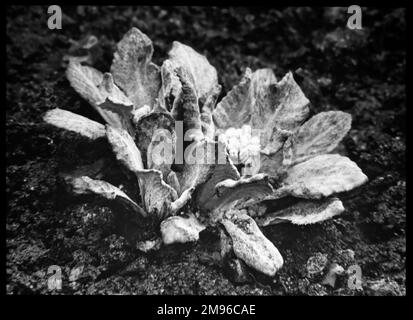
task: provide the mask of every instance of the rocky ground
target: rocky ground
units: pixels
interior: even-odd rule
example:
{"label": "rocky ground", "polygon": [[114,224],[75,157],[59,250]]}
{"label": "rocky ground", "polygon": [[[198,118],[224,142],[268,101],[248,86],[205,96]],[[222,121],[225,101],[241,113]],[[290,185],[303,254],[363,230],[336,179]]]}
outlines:
{"label": "rocky ground", "polygon": [[[330,9],[290,8],[279,10],[266,8],[134,7],[63,7],[63,29],[50,31],[47,27],[47,7],[7,7],[6,178],[7,206],[6,226],[7,264],[7,293],[12,294],[120,294],[303,295],[405,295],[406,219],[406,195],[405,140],[406,106],[405,102],[406,32],[405,10],[363,8],[363,29],[357,31],[346,28],[347,16],[346,9]],[[91,162],[108,151],[104,146],[90,144],[73,134],[44,125],[41,116],[45,111],[58,107],[101,121],[91,108],[76,94],[65,78],[63,57],[71,46],[70,40],[78,40],[91,33],[100,39],[92,53],[94,67],[108,71],[116,43],[131,26],[136,26],[151,38],[155,47],[154,62],[161,64],[173,40],[178,40],[205,54],[218,71],[225,93],[237,82],[245,68],[272,67],[279,78],[290,69],[311,101],[314,112],[326,110],[342,110],[353,114],[353,127],[343,144],[345,153],[360,166],[370,179],[368,183],[344,199],[345,213],[339,217],[318,225],[303,227],[285,224],[266,228],[263,233],[278,247],[286,263],[272,280],[253,273],[237,284],[231,271],[223,269],[211,259],[204,243],[171,246],[149,255],[142,255],[116,233],[111,210],[97,202],[75,197],[68,193],[57,173]],[[362,290],[348,288],[346,278],[338,278],[333,288],[322,284],[323,276],[330,262],[336,262],[344,268],[357,264],[362,270]],[[56,264],[62,269],[63,291],[51,292],[47,289],[48,267]]]}

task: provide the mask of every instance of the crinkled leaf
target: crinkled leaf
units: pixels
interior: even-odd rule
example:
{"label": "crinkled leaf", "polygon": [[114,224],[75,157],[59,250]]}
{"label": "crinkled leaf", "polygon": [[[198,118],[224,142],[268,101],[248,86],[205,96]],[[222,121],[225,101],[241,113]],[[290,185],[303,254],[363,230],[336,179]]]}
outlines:
{"label": "crinkled leaf", "polygon": [[321,201],[311,200],[304,200],[285,208],[271,213],[267,213],[263,216],[257,219],[256,219],[259,226],[267,226],[273,224],[285,222],[290,222],[294,224],[301,225],[312,224],[324,221],[343,212],[344,208],[342,202],[337,198],[329,198]]}
{"label": "crinkled leaf", "polygon": [[339,111],[328,111],[319,113],[303,124],[296,133],[291,136],[286,142],[283,150],[284,156],[283,165],[289,165],[304,161],[314,156],[331,152],[345,136],[351,127],[351,115],[347,113]]}
{"label": "crinkled leaf", "polygon": [[277,107],[275,99],[275,91],[276,77],[271,69],[259,69],[252,73],[250,69],[247,68],[239,84],[235,86],[222,100],[214,111],[214,119],[220,129],[237,128],[241,127],[246,124],[250,125],[254,129],[263,129],[267,127],[271,116]]}
{"label": "crinkled leaf", "polygon": [[141,153],[135,144],[134,140],[126,131],[117,129],[107,126],[106,128],[106,132],[109,143],[111,144],[114,152],[117,159],[132,172],[136,172],[144,170]]}
{"label": "crinkled leaf", "polygon": [[[240,178],[238,171],[229,158],[225,147],[222,143],[218,142],[217,147],[216,163],[213,169],[212,173],[209,177],[206,182],[198,186],[195,198],[195,202],[198,209],[202,211],[209,211],[216,207],[216,204],[218,200],[218,196],[215,189],[216,184],[222,181],[227,179],[231,179],[236,180]],[[226,156],[221,159],[219,154]]]}
{"label": "crinkled leaf", "polygon": [[[194,142],[186,148],[185,153],[186,151],[185,162],[181,172],[176,173],[177,182],[173,181],[171,183],[176,186],[178,193],[180,196],[175,205],[179,205],[181,207],[192,197],[192,193],[200,186],[199,190],[203,190],[207,182],[211,177],[214,174],[216,166],[219,166],[217,156],[217,150],[218,144],[210,141],[203,140],[201,141]],[[172,177],[170,177],[171,181]]]}
{"label": "crinkled leaf", "polygon": [[181,82],[181,88],[178,95],[174,101],[171,113],[173,117],[176,121],[182,121],[186,141],[195,140],[200,140],[204,138],[202,130],[202,125],[200,117],[200,111],[196,91],[191,80],[189,75],[186,70],[182,68],[178,68],[176,72],[180,82]]}
{"label": "crinkled leaf", "polygon": [[165,109],[169,111],[171,110],[176,99],[180,93],[182,87],[181,82],[177,74],[178,67],[175,63],[168,59],[163,62],[161,67],[161,71],[162,85],[161,89],[159,93],[159,100],[161,104],[163,104]]}
{"label": "crinkled leaf", "polygon": [[367,182],[368,178],[355,163],[346,157],[335,154],[328,154],[314,157],[304,162],[298,164],[288,169],[287,176],[283,182],[282,187],[276,190],[274,194],[269,197],[276,198],[281,196],[292,195],[298,197],[312,199],[318,199],[329,196],[332,194],[348,191],[361,185]]}
{"label": "crinkled leaf", "polygon": [[142,201],[147,212],[154,214],[161,218],[167,215],[171,214],[170,204],[177,199],[177,194],[175,190],[164,182],[162,172],[154,169],[144,169],[140,152],[134,142],[133,138],[125,131],[121,131],[107,126],[107,135],[118,160],[124,164],[129,170],[136,173],[138,179]]}
{"label": "crinkled leaf", "polygon": [[[83,66],[77,62],[71,61],[68,66],[66,71],[66,75],[71,85],[82,98],[89,102],[108,124],[117,128],[123,128],[123,122],[119,115],[110,110],[102,109],[99,105],[105,101],[109,94],[106,89],[105,85],[102,85],[104,78],[101,72],[89,66]],[[115,87],[113,91],[120,95],[121,93],[119,89]],[[125,96],[123,100],[127,99]]]}
{"label": "crinkled leaf", "polygon": [[106,94],[106,98],[102,103],[98,104],[98,107],[106,111],[112,112],[118,116],[121,122],[121,128],[128,131],[131,135],[133,133],[133,129],[131,123],[133,107],[132,103],[124,94],[114,83],[112,75],[109,73],[104,73],[102,82],[100,86],[101,90],[104,90]]}
{"label": "crinkled leaf", "polygon": [[170,186],[163,181],[163,177],[161,172],[157,170],[153,169],[146,169],[136,173],[139,180],[139,184],[141,192],[142,200],[144,204],[147,211],[152,214],[156,214],[160,219],[162,219],[174,213],[171,208],[171,204],[178,198],[176,191]]}
{"label": "crinkled leaf", "polygon": [[281,81],[277,82],[275,77],[271,69],[261,69],[257,70],[253,73],[247,68],[246,72],[238,85],[234,86],[230,92],[220,101],[213,113],[213,117],[216,125],[223,132],[229,128],[239,128],[247,124],[253,129],[258,129],[262,130],[260,142],[262,152],[268,155],[272,154],[279,150],[289,135],[291,135],[308,116],[309,112],[308,105],[308,100],[294,80],[291,72],[287,73]]}
{"label": "crinkled leaf", "polygon": [[193,81],[197,96],[199,99],[199,105],[202,107],[212,91],[215,91],[218,85],[218,78],[216,69],[209,63],[206,57],[200,54],[190,47],[183,44],[177,41],[174,41],[171,49],[168,54],[171,61],[176,65],[185,69],[190,74]]}
{"label": "crinkled leaf", "polygon": [[276,89],[274,97],[276,108],[274,114],[269,114],[269,118],[266,126],[262,145],[266,147],[262,151],[267,154],[271,154],[277,152],[283,145],[287,137],[290,135],[305,121],[309,114],[309,101],[295,81],[291,72],[288,72],[275,86]]}
{"label": "crinkled leaf", "polygon": [[243,177],[238,180],[227,179],[216,184],[215,188],[217,196],[217,199],[215,205],[215,210],[221,210],[225,208],[232,207],[234,202],[245,201],[251,199],[257,200],[262,199],[269,195],[273,194],[273,189],[269,183],[267,175],[263,174],[257,174],[249,178]]}
{"label": "crinkled leaf", "polygon": [[205,182],[207,178],[211,175],[214,168],[217,160],[215,159],[216,143],[212,142],[202,141],[194,142],[186,148],[185,152],[187,153],[186,159],[191,161],[191,163],[184,162],[184,166],[182,171],[177,173],[178,178],[180,187],[180,193],[189,188],[194,187],[200,184]]}
{"label": "crinkled leaf", "polygon": [[146,105],[153,107],[159,91],[161,83],[160,72],[159,67],[151,62],[153,51],[152,41],[146,35],[136,28],[133,28],[128,31],[117,45],[117,49],[113,59],[111,69],[115,82],[126,94],[133,103],[135,107],[140,108]]}
{"label": "crinkled leaf", "polygon": [[277,80],[272,70],[272,69],[267,68],[257,70],[252,74],[250,86],[250,92],[252,109],[251,120],[251,126],[254,128],[260,129],[264,128],[268,126],[269,119],[269,115],[275,112],[275,111],[278,106],[274,101],[275,87]]}
{"label": "crinkled leaf", "polygon": [[63,109],[56,108],[47,112],[43,117],[44,121],[57,127],[78,133],[81,135],[93,140],[106,136],[105,127],[99,123],[82,116]]}
{"label": "crinkled leaf", "polygon": [[251,70],[247,68],[239,84],[235,85],[219,103],[213,112],[213,118],[215,123],[218,128],[224,130],[230,128],[239,128],[244,124],[248,123],[251,118],[251,99],[249,95],[250,93],[250,86],[252,74]]}

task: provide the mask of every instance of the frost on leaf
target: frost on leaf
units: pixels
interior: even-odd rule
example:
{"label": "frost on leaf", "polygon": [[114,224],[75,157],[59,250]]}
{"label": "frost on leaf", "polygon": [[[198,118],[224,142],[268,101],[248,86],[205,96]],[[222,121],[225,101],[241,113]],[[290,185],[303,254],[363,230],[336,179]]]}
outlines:
{"label": "frost on leaf", "polygon": [[291,71],[278,83],[271,69],[261,69],[257,70],[253,73],[247,68],[246,72],[238,85],[234,86],[232,90],[218,104],[213,113],[214,120],[218,128],[222,131],[232,128],[239,128],[246,124],[255,129],[259,129],[263,131],[261,135],[261,151],[268,155],[273,154],[280,149],[285,141],[301,124],[308,117],[309,111],[308,105],[309,101],[294,80]]}
{"label": "frost on leaf", "polygon": [[164,182],[162,173],[158,170],[152,169],[144,169],[142,162],[141,154],[139,150],[136,146],[132,137],[125,131],[120,131],[108,126],[107,131],[108,139],[111,144],[117,159],[121,162],[130,170],[136,174],[139,184],[142,201],[147,212],[152,214],[156,214],[159,217],[169,214],[170,207],[170,203],[178,198],[175,190]]}
{"label": "frost on leaf", "polygon": [[355,163],[346,157],[335,154],[328,154],[314,157],[306,161],[291,167],[288,171],[282,187],[276,190],[274,196],[281,195],[292,195],[298,197],[312,199],[319,199],[322,197],[328,197],[334,193],[338,193],[348,191],[361,185],[367,181],[367,177]]}
{"label": "frost on leaf", "polygon": [[112,147],[117,159],[132,172],[137,172],[143,170],[144,168],[142,161],[141,151],[137,148],[133,139],[126,131],[117,129],[107,126],[106,131],[108,140]]}
{"label": "frost on leaf", "polygon": [[322,112],[314,116],[300,127],[296,133],[289,137],[284,146],[284,158],[283,165],[289,165],[300,162],[301,162],[317,155],[324,154],[331,152],[345,136],[351,127],[351,115],[340,111],[330,111],[326,112]]}
{"label": "frost on leaf", "polygon": [[324,200],[302,200],[293,205],[271,213],[267,213],[263,216],[257,219],[257,224],[264,227],[273,224],[285,222],[290,222],[294,224],[301,225],[311,224],[321,222],[339,214],[343,212],[344,208],[342,202],[337,198],[329,198]]}
{"label": "frost on leaf", "polygon": [[234,202],[245,201],[251,199],[262,199],[269,195],[273,194],[273,189],[269,183],[268,178],[265,174],[258,174],[248,178],[242,177],[238,180],[234,180],[228,179],[220,182],[216,184],[215,188],[217,196],[217,200],[215,206],[215,210],[225,208],[231,207]]}
{"label": "frost on leaf", "polygon": [[140,108],[146,105],[153,107],[158,94],[161,83],[159,67],[151,62],[153,51],[152,41],[146,35],[136,28],[131,28],[117,45],[117,49],[114,56],[110,70],[113,75],[115,83],[125,92],[136,108]]}
{"label": "frost on leaf", "polygon": [[190,47],[183,44],[177,41],[174,41],[171,49],[168,54],[170,61],[179,67],[182,67],[186,72],[190,74],[194,85],[199,102],[200,107],[202,107],[210,95],[219,88],[218,81],[217,71],[208,61],[206,57],[200,54]]}
{"label": "frost on leaf", "polygon": [[262,129],[269,125],[268,114],[274,113],[278,105],[274,103],[274,99],[275,87],[277,80],[272,70],[267,68],[263,69],[258,69],[252,74],[250,86],[250,92],[252,109],[251,118],[251,125],[255,128]]}
{"label": "frost on leaf", "polygon": [[[106,88],[103,84],[104,78],[103,74],[99,71],[91,67],[82,65],[71,60],[66,71],[66,75],[71,85],[85,100],[89,102],[107,123],[118,128],[123,128],[123,122],[119,115],[109,110],[102,109],[99,105],[105,101],[109,94]],[[114,86],[113,90],[118,96],[122,95],[121,91]],[[125,101],[127,98],[123,96],[122,101]]]}
{"label": "frost on leaf", "polygon": [[182,68],[177,68],[177,75],[181,84],[181,87],[177,97],[175,99],[172,107],[171,114],[176,121],[182,121],[185,137],[187,141],[194,140],[199,140],[203,139],[203,135],[200,114],[200,109],[198,104],[197,93],[189,75],[186,70]]}
{"label": "frost on leaf", "polygon": [[75,132],[92,140],[107,136],[106,135],[105,129],[104,125],[77,114],[61,109],[57,108],[46,112],[43,118],[45,122],[46,122],[60,128]]}
{"label": "frost on leaf", "polygon": [[283,258],[274,244],[265,237],[253,219],[247,215],[244,211],[229,211],[227,214],[228,217],[224,218],[221,222],[232,239],[234,252],[236,256],[242,260],[249,266],[269,276],[274,276],[277,271],[283,266]]}
{"label": "frost on leaf", "polygon": [[104,73],[101,87],[106,93],[107,95],[104,101],[97,106],[102,109],[108,112],[118,115],[121,122],[121,128],[128,131],[131,135],[133,133],[133,129],[131,123],[133,107],[132,103],[114,83],[112,75],[109,73]]}
{"label": "frost on leaf", "polygon": [[213,112],[213,118],[215,123],[219,129],[238,128],[249,122],[251,115],[250,95],[250,86],[252,74],[251,70],[247,68],[239,84],[233,87],[221,101],[217,105],[217,106]]}
{"label": "frost on leaf", "polygon": [[285,140],[292,132],[296,130],[309,115],[309,101],[304,94],[298,85],[294,80],[291,72],[288,72],[275,86],[275,103],[277,106],[275,112],[270,117],[268,124],[265,128],[264,140],[263,144],[265,147],[263,152],[267,154],[272,154],[278,151],[282,146]]}

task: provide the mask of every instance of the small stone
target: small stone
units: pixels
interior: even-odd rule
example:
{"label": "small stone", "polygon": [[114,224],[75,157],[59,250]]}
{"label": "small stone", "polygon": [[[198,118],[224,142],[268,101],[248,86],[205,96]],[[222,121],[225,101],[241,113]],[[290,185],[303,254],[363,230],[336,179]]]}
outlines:
{"label": "small stone", "polygon": [[318,252],[315,255],[309,258],[306,265],[307,275],[309,278],[313,278],[322,274],[326,266],[328,261],[327,254],[323,254]]}
{"label": "small stone", "polygon": [[164,244],[168,245],[174,243],[180,243],[193,242],[199,240],[199,233],[206,228],[192,215],[187,216],[189,217],[179,216],[173,216],[163,221],[160,226],[161,230],[162,238]]}
{"label": "small stone", "polygon": [[84,267],[83,266],[83,265],[72,269],[70,273],[69,280],[71,282],[77,281],[79,278],[82,272]]}
{"label": "small stone", "polygon": [[162,241],[160,238],[155,238],[157,239],[151,240],[141,241],[136,244],[136,248],[141,251],[146,253],[150,251],[157,250],[161,247]]}

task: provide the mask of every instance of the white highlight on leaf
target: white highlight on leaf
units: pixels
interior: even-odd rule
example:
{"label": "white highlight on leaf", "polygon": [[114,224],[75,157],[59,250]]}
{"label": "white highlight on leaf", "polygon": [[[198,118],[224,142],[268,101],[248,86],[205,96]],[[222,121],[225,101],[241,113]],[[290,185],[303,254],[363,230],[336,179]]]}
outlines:
{"label": "white highlight on leaf", "polygon": [[125,131],[118,130],[107,126],[107,135],[118,160],[122,162],[128,169],[135,173],[138,179],[142,201],[148,213],[156,214],[160,217],[171,214],[170,203],[178,198],[176,191],[164,182],[162,174],[159,170],[151,169],[144,169],[140,152],[136,146],[132,137]]}
{"label": "white highlight on leaf", "polygon": [[105,137],[106,134],[104,125],[77,114],[62,109],[57,108],[46,112],[43,118],[44,121],[57,127],[71,131],[75,132],[92,140],[99,139],[97,138]]}
{"label": "white highlight on leaf", "polygon": [[121,117],[117,114],[110,110],[103,109],[99,105],[105,102],[109,95],[117,97],[115,101],[128,101],[126,96],[120,98],[118,97],[124,94],[113,84],[113,86],[108,86],[108,76],[105,76],[106,80],[104,80],[104,75],[99,71],[91,67],[82,65],[71,60],[66,70],[66,76],[74,90],[79,94],[87,101],[91,104],[93,108],[97,111],[108,124],[117,128],[124,128],[124,123]]}
{"label": "white highlight on leaf", "polygon": [[348,191],[361,185],[367,182],[368,178],[355,163],[346,157],[335,154],[328,154],[314,157],[306,161],[293,166],[288,170],[286,179],[283,182],[283,186],[275,191],[274,198],[280,195],[292,195],[298,197],[312,199],[319,199],[322,197],[327,197],[333,194]]}
{"label": "white highlight on leaf", "polygon": [[304,161],[314,156],[328,153],[332,151],[344,137],[351,128],[351,115],[347,113],[339,111],[320,112],[303,124],[286,142],[283,150],[284,156],[283,165],[289,165]]}
{"label": "white highlight on leaf", "polygon": [[310,201],[302,200],[284,209],[282,209],[272,213],[267,213],[263,216],[256,219],[259,226],[266,226],[278,223],[289,222],[299,225],[303,225],[312,224],[324,221],[342,213],[344,209],[342,202],[337,198],[329,198],[325,200],[319,201],[314,200]]}
{"label": "white highlight on leaf", "polygon": [[111,68],[111,72],[117,85],[125,92],[136,108],[140,108],[147,104],[153,109],[161,84],[160,73],[159,67],[151,62],[153,51],[152,41],[146,35],[136,28],[133,28],[128,31],[117,45],[117,49],[114,56]]}
{"label": "white highlight on leaf", "polygon": [[188,72],[189,72],[193,80],[197,95],[200,100],[200,106],[202,107],[208,96],[214,91],[218,84],[218,78],[216,69],[209,63],[206,57],[198,53],[192,48],[177,41],[174,41],[171,49],[168,54],[170,61],[177,66],[183,68]]}

